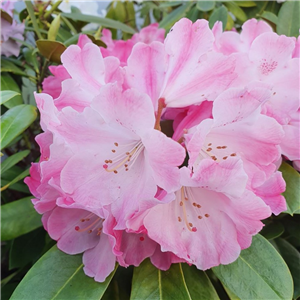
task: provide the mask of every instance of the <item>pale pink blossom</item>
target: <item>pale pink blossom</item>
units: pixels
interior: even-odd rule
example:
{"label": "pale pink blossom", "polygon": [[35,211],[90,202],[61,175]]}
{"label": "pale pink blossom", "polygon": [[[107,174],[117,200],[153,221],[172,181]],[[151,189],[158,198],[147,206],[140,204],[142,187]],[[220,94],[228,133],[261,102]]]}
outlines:
{"label": "pale pink blossom", "polygon": [[[55,107],[53,99],[45,94],[36,95],[37,104],[41,113],[43,127],[61,137],[71,148],[75,155],[70,158],[61,172],[60,185],[65,194],[69,195],[73,200],[89,208],[100,207],[112,203],[112,212],[119,223],[120,229],[124,229],[124,223],[128,215],[135,211],[140,200],[154,197],[157,191],[157,186],[171,192],[177,189],[179,185],[179,171],[177,167],[183,162],[185,155],[183,147],[154,128],[156,123],[153,106],[149,97],[133,89],[123,92],[117,84],[107,84],[100,89],[99,95],[92,101],[92,108],[86,107],[82,112],[78,112],[70,107],[65,108],[60,111]],[[79,167],[81,172],[77,173]]]}
{"label": "pale pink blossom", "polygon": [[17,23],[17,21],[13,19],[13,10],[14,6],[13,2],[9,1],[5,1],[7,2],[1,2],[1,9],[2,9],[12,17],[12,18],[11,22],[6,19],[2,16],[1,17],[1,55],[4,55],[8,57],[14,55],[14,56],[18,56],[20,52],[21,43],[13,39],[15,38],[20,40],[24,40],[24,35],[23,37],[25,25]]}
{"label": "pale pink blossom", "polygon": [[[243,87],[249,82],[253,81],[267,83],[272,90],[272,96],[268,102],[266,102],[263,108],[263,113],[276,119],[282,126],[285,132],[285,136],[281,144],[282,154],[292,161],[300,159],[299,146],[299,63],[298,53],[299,42],[293,37],[280,36],[273,32],[270,26],[265,22],[252,19],[244,23],[241,34],[228,32],[222,32],[220,24],[216,24],[213,30],[216,38],[214,49],[226,55],[234,55],[239,62],[237,65],[240,75],[230,86]],[[297,141],[296,143],[291,141]]]}
{"label": "pale pink blossom", "polygon": [[125,82],[127,86],[136,88],[150,96],[153,102],[155,108],[157,108],[158,99],[163,99],[167,107],[185,107],[194,104],[198,104],[206,100],[212,101],[216,98],[218,94],[225,90],[237,76],[235,72],[235,58],[229,58],[219,53],[213,51],[214,36],[208,25],[208,22],[204,20],[199,20],[194,23],[187,19],[182,19],[174,25],[167,36],[164,43],[154,42],[148,45],[143,43],[139,43],[134,46],[126,68],[126,80]]}
{"label": "pale pink blossom", "polygon": [[159,30],[157,22],[143,28],[142,28],[140,32],[135,34],[129,39],[125,41],[121,40],[113,40],[111,32],[107,29],[103,29],[102,34],[102,41],[106,44],[107,48],[101,47],[101,52],[103,57],[112,56],[117,57],[120,61],[122,66],[127,65],[127,60],[131,53],[133,47],[136,43],[141,42],[148,44],[154,41],[164,42],[164,38],[165,30],[160,28]]}
{"label": "pale pink blossom", "polygon": [[151,208],[145,213],[130,220],[129,226],[136,228],[142,225],[147,229],[149,237],[160,244],[162,252],[169,251],[190,263],[194,264],[200,269],[204,270],[220,264],[228,264],[234,261],[239,255],[241,250],[250,246],[252,236],[261,230],[263,226],[261,220],[270,216],[271,212],[267,205],[251,191],[246,190],[247,176],[243,170],[241,160],[231,158],[219,163],[205,159],[190,178],[190,170],[186,168],[181,168],[181,182],[183,186],[176,193],[176,200],[169,203],[159,204]]}

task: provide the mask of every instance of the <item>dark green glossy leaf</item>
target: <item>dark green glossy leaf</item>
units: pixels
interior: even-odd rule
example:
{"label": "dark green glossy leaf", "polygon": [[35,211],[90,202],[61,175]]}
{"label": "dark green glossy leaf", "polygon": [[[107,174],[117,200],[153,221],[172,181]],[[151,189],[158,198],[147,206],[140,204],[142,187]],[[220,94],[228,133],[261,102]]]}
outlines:
{"label": "dark green glossy leaf", "polygon": [[292,299],[293,291],[293,284],[291,275],[287,266],[282,258],[270,243],[266,239],[259,235],[255,235],[253,239],[251,247],[242,251],[240,256],[234,263],[227,265],[222,265],[213,268],[213,271],[226,287],[242,300],[255,299],[265,300],[288,299]]}
{"label": "dark green glossy leaf", "polygon": [[293,215],[294,212],[300,209],[300,192],[299,188],[300,184],[300,176],[298,172],[291,166],[285,162],[283,162],[279,169],[279,171],[281,171],[286,183],[286,190],[283,194],[286,200],[287,204],[287,209],[286,213]]}
{"label": "dark green glossy leaf", "polygon": [[110,274],[104,283],[95,282],[94,279],[89,277],[84,274],[83,269],[82,259],[81,255],[69,255],[64,253],[57,249],[56,244],[43,256],[38,261],[29,271],[13,293],[11,300],[29,299],[32,300],[58,300],[65,299],[80,300],[84,299],[95,300],[99,300],[102,296],[107,288],[114,274],[114,271]]}
{"label": "dark green glossy leaf", "polygon": [[149,299],[154,300],[170,299],[183,300],[196,300],[201,299],[206,300],[219,299],[218,296],[209,279],[205,273],[187,265],[181,264],[173,264],[168,271],[161,271],[152,265],[149,259],[146,259],[139,267],[134,269],[132,287],[131,300]]}
{"label": "dark green glossy leaf", "polygon": [[19,237],[13,240],[10,250],[9,259],[9,269],[11,270],[15,268],[21,268],[29,264],[29,263],[33,263],[40,257],[45,246],[45,236],[46,232],[43,228],[39,228],[35,230]]}
{"label": "dark green glossy leaf", "polygon": [[278,22],[278,17],[274,14],[270,12],[266,11],[265,10],[261,16],[262,18],[275,24],[279,23]]}
{"label": "dark green glossy leaf", "polygon": [[11,167],[15,165],[28,155],[30,152],[29,150],[25,150],[14,154],[4,160],[1,164],[1,174],[2,174],[7,170],[11,168]]}
{"label": "dark green glossy leaf", "polygon": [[262,231],[259,233],[262,235],[267,239],[270,240],[276,238],[280,236],[284,233],[284,227],[281,223],[277,222],[271,222],[263,227]]}
{"label": "dark green glossy leaf", "polygon": [[7,59],[1,57],[1,73],[3,72],[7,72],[16,74],[19,75],[26,76],[28,75],[13,63]]}
{"label": "dark green glossy leaf", "polygon": [[125,32],[134,34],[136,31],[132,28],[118,21],[91,15],[85,15],[78,13],[62,13],[61,15],[70,19],[80,21],[99,24],[105,27],[119,29]]}
{"label": "dark green glossy leaf", "polygon": [[1,149],[5,148],[11,141],[28,128],[37,117],[37,112],[35,107],[31,105],[27,105],[23,104],[24,105],[19,105],[12,108],[8,110],[5,114],[1,116]]}
{"label": "dark green glossy leaf", "polygon": [[281,238],[275,240],[275,242],[279,251],[279,252],[286,262],[291,272],[293,278],[294,284],[294,299],[297,299],[300,295],[300,253],[289,243],[283,239]]}
{"label": "dark green glossy leaf", "polygon": [[[1,76],[1,91],[10,90],[19,93],[21,93],[19,87],[12,77],[7,73],[2,73]],[[4,106],[8,108],[11,108],[15,106],[19,105],[23,103],[22,98],[21,96],[15,96],[15,97],[8,101],[9,102],[4,103]]]}
{"label": "dark green glossy leaf", "polygon": [[[29,168],[27,169],[22,172],[11,181],[7,183],[3,186],[1,187],[1,191],[5,190],[5,189],[9,188],[19,181],[23,179],[28,176],[29,176]],[[3,185],[3,182],[0,183]]]}
{"label": "dark green glossy leaf", "polygon": [[66,50],[66,46],[65,45],[61,43],[56,41],[42,40],[37,40],[36,43],[40,53],[46,58],[52,62],[61,63],[61,62],[60,58],[62,53]]}
{"label": "dark green glossy leaf", "polygon": [[215,1],[197,1],[197,8],[201,11],[208,12],[206,11],[211,11],[215,6]]}
{"label": "dark green glossy leaf", "polygon": [[170,29],[174,24],[176,22],[185,15],[185,14],[191,6],[193,4],[192,2],[188,2],[183,4],[182,5],[175,9],[169,14],[159,23],[159,27],[161,28]]}
{"label": "dark green glossy leaf", "polygon": [[282,6],[279,11],[278,15],[277,32],[278,34],[282,35],[293,36],[297,37],[299,35],[300,19],[300,2],[298,1],[286,1]]}
{"label": "dark green glossy leaf", "polygon": [[5,90],[7,91],[1,91],[0,98],[1,98],[0,102],[0,106],[1,105],[5,103],[10,100],[11,100],[17,96],[21,95],[20,94],[20,93],[13,91]]}
{"label": "dark green glossy leaf", "polygon": [[209,18],[209,27],[211,28],[214,26],[215,22],[220,21],[222,22],[223,29],[224,31],[227,23],[227,18],[228,12],[225,6],[222,5],[222,6],[214,10],[210,17]]}
{"label": "dark green glossy leaf", "polygon": [[1,212],[2,216],[1,225],[1,241],[9,240],[13,239],[31,231],[41,226],[41,217],[35,210],[31,202],[32,196],[30,196],[1,206]]}

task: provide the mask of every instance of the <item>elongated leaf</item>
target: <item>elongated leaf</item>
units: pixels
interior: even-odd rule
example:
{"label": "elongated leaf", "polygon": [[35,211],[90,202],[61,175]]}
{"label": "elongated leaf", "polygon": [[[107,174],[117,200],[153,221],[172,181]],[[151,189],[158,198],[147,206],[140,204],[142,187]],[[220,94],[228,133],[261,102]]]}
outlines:
{"label": "elongated leaf", "polygon": [[0,102],[0,106],[1,105],[14,98],[15,97],[20,95],[20,93],[13,91],[1,91],[0,98],[1,98]]}
{"label": "elongated leaf", "polygon": [[278,17],[274,14],[270,12],[266,11],[265,10],[261,16],[262,18],[266,19],[266,20],[271,22],[275,24],[279,23],[278,22]]}
{"label": "elongated leaf", "polygon": [[204,12],[212,10],[215,6],[215,1],[197,1],[197,7],[200,11],[204,11]]}
{"label": "elongated leaf", "polygon": [[175,9],[168,15],[159,23],[159,27],[162,28],[168,29],[172,27],[174,24],[176,22],[185,15],[186,11],[191,7],[192,3],[192,2],[188,3],[185,3],[183,4],[179,7]]}
{"label": "elongated leaf", "polygon": [[29,150],[25,150],[20,152],[19,152],[11,156],[4,160],[1,164],[1,174],[2,174],[7,170],[18,163],[20,161],[30,153],[30,151]]}
{"label": "elongated leaf", "polygon": [[99,300],[102,296],[107,288],[113,276],[115,271],[110,274],[104,283],[99,283],[84,274],[83,269],[82,259],[81,255],[69,255],[64,253],[57,249],[57,246],[54,246],[31,268],[14,292],[10,300],[30,299],[31,300],[58,300],[65,299],[80,300],[84,299],[95,300]]}
{"label": "elongated leaf", "polygon": [[292,299],[293,291],[293,284],[290,272],[283,259],[274,248],[266,239],[259,235],[253,236],[253,241],[251,247],[242,251],[240,256],[234,263],[227,265],[223,265],[213,268],[214,272],[224,285],[242,300],[257,299],[261,300]]}
{"label": "elongated leaf", "polygon": [[2,57],[1,58],[1,73],[4,72],[8,72],[13,73],[18,75],[27,76],[27,74],[18,67],[15,64],[8,60]]}
{"label": "elongated leaf", "polygon": [[255,7],[257,4],[253,1],[234,1],[234,3],[241,7]]}
{"label": "elongated leaf", "polygon": [[1,206],[1,212],[2,216],[1,225],[1,241],[9,240],[13,239],[31,231],[41,226],[41,217],[35,210],[31,202],[32,196],[30,196]]}
{"label": "elongated leaf", "polygon": [[276,238],[280,236],[284,233],[284,227],[281,223],[277,222],[271,222],[263,227],[262,231],[259,233],[262,235],[267,239],[270,240]]}
{"label": "elongated leaf", "polygon": [[209,27],[212,28],[216,21],[221,21],[222,23],[223,29],[224,31],[227,23],[227,18],[228,12],[225,6],[222,5],[222,6],[214,10],[210,17],[209,18]]}
{"label": "elongated leaf", "polygon": [[279,251],[279,252],[286,262],[290,270],[293,277],[294,283],[294,299],[297,299],[300,295],[300,253],[289,243],[283,239],[280,238],[275,240],[275,242]]}
{"label": "elongated leaf", "polygon": [[52,40],[55,41],[56,39],[56,37],[58,33],[58,31],[60,27],[61,19],[60,14],[56,16],[52,22],[48,31],[48,40]]}
{"label": "elongated leaf", "polygon": [[119,29],[125,32],[134,34],[135,30],[132,28],[118,21],[91,15],[86,15],[79,13],[62,13],[61,15],[70,19],[80,21],[99,24],[105,27],[117,29]]}
{"label": "elongated leaf", "polygon": [[300,192],[299,188],[300,184],[300,176],[298,172],[291,166],[285,162],[283,162],[279,169],[282,173],[284,180],[285,178],[286,184],[286,190],[283,194],[286,200],[287,204],[287,209],[286,213],[293,215],[296,211],[300,209]]}
{"label": "elongated leaf", "polygon": [[[12,91],[19,93],[20,93],[20,90],[17,84],[13,79],[8,73],[2,73],[1,76],[1,91],[9,90]],[[11,108],[15,106],[19,105],[23,103],[21,95],[17,96],[16,96],[10,100],[4,103],[4,106],[8,108]]]}
{"label": "elongated leaf", "polygon": [[7,111],[1,118],[1,149],[5,148],[10,142],[29,127],[36,118],[37,116],[36,108],[32,105],[28,105],[22,104],[24,105],[19,105],[12,108]]}
{"label": "elongated leaf", "polygon": [[[2,191],[8,188],[16,183],[29,175],[29,168],[25,170],[16,177],[13,180],[1,187],[1,191]],[[0,183],[3,184],[3,182]]]}
{"label": "elongated leaf", "polygon": [[66,50],[66,46],[60,42],[47,40],[37,40],[36,43],[39,51],[43,56],[49,60],[57,63],[61,63],[61,62],[60,58],[62,53]]}
{"label": "elongated leaf", "polygon": [[247,19],[247,17],[243,10],[235,3],[233,1],[229,1],[224,3],[227,7],[230,12],[239,20],[243,22],[245,22]]}
{"label": "elongated leaf", "polygon": [[34,263],[38,259],[40,258],[43,253],[43,250],[45,246],[45,239],[46,233],[44,229],[40,227],[32,231],[13,240],[11,246],[9,254],[9,269],[11,270],[15,268],[21,268],[25,266],[30,263]]}
{"label": "elongated leaf", "polygon": [[278,14],[277,33],[281,35],[294,36],[298,37],[297,36],[299,35],[300,17],[299,10],[300,12],[300,2],[298,1],[286,1],[282,6]]}
{"label": "elongated leaf", "polygon": [[151,299],[152,300],[173,299],[180,300],[195,300],[202,299],[204,300],[219,299],[217,294],[210,281],[205,273],[187,265],[181,264],[173,264],[168,271],[161,271],[152,265],[149,259],[146,259],[139,267],[134,269],[134,272],[132,286],[131,300]]}

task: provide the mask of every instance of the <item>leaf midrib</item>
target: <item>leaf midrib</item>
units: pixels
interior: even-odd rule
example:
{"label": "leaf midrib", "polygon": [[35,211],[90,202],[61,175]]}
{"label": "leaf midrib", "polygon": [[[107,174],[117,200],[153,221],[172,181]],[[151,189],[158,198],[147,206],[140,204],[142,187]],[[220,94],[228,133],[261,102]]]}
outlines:
{"label": "leaf midrib", "polygon": [[[270,290],[274,292],[279,298],[280,299],[282,299],[280,295],[274,290],[273,289],[263,277],[253,268],[251,266],[242,256],[242,254],[240,257],[243,262],[260,278],[266,283]],[[260,298],[263,299],[263,297]]]}
{"label": "leaf midrib", "polygon": [[57,292],[51,299],[52,300],[57,299],[56,297],[58,296],[67,285],[74,277],[83,267],[83,264],[81,264],[68,279],[65,283]]}

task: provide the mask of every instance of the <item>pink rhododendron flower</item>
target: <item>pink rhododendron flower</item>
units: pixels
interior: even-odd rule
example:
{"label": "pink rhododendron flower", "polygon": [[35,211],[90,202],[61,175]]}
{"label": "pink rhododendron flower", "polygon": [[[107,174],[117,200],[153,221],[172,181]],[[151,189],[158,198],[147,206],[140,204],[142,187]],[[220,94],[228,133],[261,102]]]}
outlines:
{"label": "pink rhododendron flower", "polygon": [[[190,171],[186,168],[181,169],[181,182],[184,186],[176,192],[176,200],[166,204],[159,204],[149,210],[142,220],[150,238],[156,241],[161,245],[162,251],[171,251],[176,255],[204,270],[220,264],[228,264],[232,262],[238,257],[241,250],[250,246],[251,242],[251,236],[260,231],[263,225],[260,220],[266,218],[271,214],[270,210],[260,198],[250,191],[245,190],[247,176],[243,170],[241,161],[231,158],[218,164],[212,160],[205,160],[194,173],[192,179],[189,175]],[[132,220],[129,225],[133,227],[140,226],[141,219],[138,217]]]}
{"label": "pink rhododendron flower", "polygon": [[13,39],[15,38],[20,40],[24,40],[23,33],[24,35],[24,24],[20,24],[16,22],[17,21],[13,19],[13,10],[14,6],[13,2],[9,1],[5,1],[7,2],[1,2],[1,9],[2,9],[12,17],[12,21],[9,21],[4,17],[1,14],[1,54],[7,56],[18,56],[20,52],[21,43]]}
{"label": "pink rhododendron flower", "polygon": [[103,34],[102,38],[103,42],[108,46],[105,48],[101,47],[101,52],[103,57],[112,56],[117,57],[120,61],[122,66],[127,65],[127,60],[131,53],[134,45],[139,42],[142,42],[146,44],[149,44],[154,41],[164,42],[165,29],[158,29],[158,24],[151,24],[144,28],[138,33],[134,34],[131,38],[125,41],[121,40],[112,40],[112,35],[110,31],[106,29],[103,29],[102,34]]}
{"label": "pink rhododendron flower", "polygon": [[[155,196],[158,186],[170,192],[174,191],[179,186],[178,167],[184,160],[184,149],[177,143],[155,129],[155,119],[153,107],[149,97],[133,89],[123,91],[115,84],[108,84],[101,88],[99,95],[95,98],[92,104],[93,109],[86,108],[82,113],[78,113],[72,109],[63,109],[60,113],[56,108],[51,97],[42,94],[35,96],[44,122],[47,129],[64,138],[76,154],[68,161],[61,174],[61,186],[65,193],[69,195],[77,202],[91,207],[106,205],[112,203],[112,211],[119,223],[120,227],[124,226],[125,216],[134,211],[139,202],[144,198],[150,198]],[[76,170],[82,164],[84,165],[79,176]],[[99,187],[99,182],[103,183],[103,188]],[[112,185],[112,189],[107,189],[108,185]],[[78,130],[74,132],[76,126]]]}
{"label": "pink rhododendron flower", "polygon": [[126,68],[126,82],[128,86],[136,88],[143,92],[147,93],[151,98],[156,108],[158,98],[163,98],[167,107],[184,107],[193,104],[200,103],[205,100],[214,100],[219,93],[226,89],[238,75],[234,72],[235,66],[235,60],[224,56],[212,51],[213,47],[214,37],[212,31],[209,29],[208,22],[204,20],[199,20],[194,23],[187,19],[182,19],[175,24],[168,34],[164,44],[154,42],[149,45],[139,43],[134,47]]}
{"label": "pink rhododendron flower", "polygon": [[241,75],[231,86],[245,86],[248,82],[257,81],[268,83],[274,94],[269,101],[265,103],[263,113],[276,119],[282,126],[285,132],[285,136],[281,144],[282,154],[292,160],[300,160],[300,154],[298,149],[299,143],[294,143],[291,141],[299,141],[299,59],[297,54],[299,42],[295,42],[295,38],[292,37],[280,36],[273,32],[269,25],[262,21],[258,21],[251,19],[244,24],[241,34],[228,32],[222,33],[220,24],[216,24],[213,30],[216,38],[215,47],[216,50],[226,55],[245,53],[242,55],[237,55],[237,58],[240,62],[240,71]]}
{"label": "pink rhododendron flower", "polygon": [[25,180],[34,196],[33,203],[37,211],[42,214],[43,225],[62,251],[71,254],[83,253],[84,272],[101,283],[114,270],[116,262],[123,267],[138,266],[147,257],[158,269],[167,270],[172,263],[185,262],[203,270],[222,264],[228,264],[237,259],[241,251],[251,245],[252,237],[263,228],[262,220],[273,214],[277,215],[286,210],[286,203],[282,194],[285,190],[285,181],[278,169],[283,155],[296,165],[300,159],[295,142],[299,137],[299,62],[296,39],[275,34],[266,22],[250,20],[243,25],[241,32],[222,32],[219,22],[210,31],[207,20],[199,20],[194,23],[187,19],[182,19],[173,26],[164,41],[164,31],[155,24],[146,27],[127,41],[113,41],[109,30],[103,30],[103,40],[107,45],[106,49],[96,46],[85,36],[80,36],[78,44],[69,46],[61,57],[62,65],[50,68],[53,75],[43,82],[44,93],[34,95],[41,115],[41,126],[44,132],[37,137],[41,152],[40,162],[32,164],[29,177]]}

